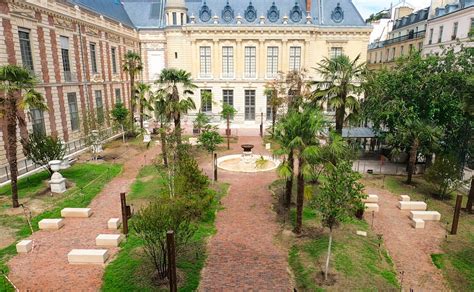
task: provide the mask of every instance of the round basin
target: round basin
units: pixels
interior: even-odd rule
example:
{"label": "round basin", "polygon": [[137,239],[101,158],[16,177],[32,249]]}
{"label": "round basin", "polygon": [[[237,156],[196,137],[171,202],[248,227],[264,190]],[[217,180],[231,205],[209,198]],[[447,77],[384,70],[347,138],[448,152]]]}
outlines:
{"label": "round basin", "polygon": [[251,160],[243,159],[243,154],[235,154],[221,157],[217,158],[217,164],[218,168],[228,171],[239,172],[244,172],[251,173],[262,172],[274,170],[280,165],[280,161],[269,156],[254,155]]}

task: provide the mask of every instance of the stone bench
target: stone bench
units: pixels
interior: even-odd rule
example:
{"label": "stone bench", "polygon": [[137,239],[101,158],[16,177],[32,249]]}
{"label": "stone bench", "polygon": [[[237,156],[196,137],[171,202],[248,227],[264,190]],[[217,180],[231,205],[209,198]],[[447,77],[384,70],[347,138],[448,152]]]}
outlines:
{"label": "stone bench", "polygon": [[425,226],[425,222],[424,220],[419,218],[412,219],[412,223],[411,221],[412,226],[416,229],[423,229]]}
{"label": "stone bench", "polygon": [[366,199],[361,200],[365,203],[378,203],[378,201],[379,199],[377,195],[373,194],[369,194]]}
{"label": "stone bench", "polygon": [[87,218],[91,216],[92,214],[93,213],[91,208],[65,208],[61,210],[61,216],[64,218]]}
{"label": "stone bench", "polygon": [[402,210],[425,210],[427,209],[427,205],[425,202],[419,201],[399,201],[398,204],[398,208]]}
{"label": "stone bench", "polygon": [[107,223],[108,229],[116,230],[120,227],[121,223],[121,219],[119,218],[112,218],[110,219],[109,219]]}
{"label": "stone bench", "polygon": [[33,241],[31,240],[22,240],[16,244],[16,249],[18,253],[27,253],[31,251],[33,246]]}
{"label": "stone bench", "polygon": [[400,201],[404,201],[407,202],[411,200],[410,197],[411,196],[405,195],[401,195],[400,197]]}
{"label": "stone bench", "polygon": [[104,246],[117,247],[123,239],[123,235],[121,234],[99,234],[96,238],[96,245],[99,246]]}
{"label": "stone bench", "polygon": [[411,211],[410,214],[410,218],[413,219],[421,219],[425,221],[440,221],[441,217],[441,215],[439,212],[435,211]]}
{"label": "stone bench", "polygon": [[375,212],[379,212],[379,205],[376,203],[365,203],[365,210],[366,212],[370,212],[374,211]]}
{"label": "stone bench", "polygon": [[104,264],[109,256],[108,250],[104,249],[72,249],[68,254],[68,262],[71,264]]}
{"label": "stone bench", "polygon": [[43,219],[38,223],[39,229],[46,230],[57,230],[64,226],[64,219]]}

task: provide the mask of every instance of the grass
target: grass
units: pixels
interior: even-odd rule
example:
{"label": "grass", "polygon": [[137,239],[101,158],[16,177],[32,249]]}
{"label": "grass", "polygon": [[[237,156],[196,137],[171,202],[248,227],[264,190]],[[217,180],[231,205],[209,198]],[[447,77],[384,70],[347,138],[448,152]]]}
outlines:
{"label": "grass", "polygon": [[[34,231],[38,231],[38,222],[45,218],[55,218],[60,217],[60,210],[66,207],[87,207],[92,200],[102,189],[104,185],[121,172],[123,166],[116,164],[77,164],[68,169],[61,171],[64,177],[75,184],[74,187],[70,188],[66,193],[52,197],[48,196],[37,197],[34,193],[41,190],[45,180],[49,178],[49,174],[45,172],[38,173],[26,178],[20,180],[19,187],[19,197],[24,199],[27,198],[35,198],[44,200],[48,207],[45,211],[37,215],[32,218],[32,224]],[[16,241],[29,236],[31,232],[22,214],[15,216],[8,216],[2,215],[2,223],[11,224],[6,226],[16,228]],[[8,270],[6,264],[7,260],[16,254],[16,242],[0,250],[0,269],[7,274]],[[12,291],[12,288],[2,275],[0,279],[0,290]],[[4,187],[0,189],[1,196],[8,196],[8,187]]]}
{"label": "grass", "polygon": [[[438,254],[432,255],[433,264],[442,271],[449,284],[451,289],[455,291],[474,291],[474,215],[461,212],[457,235],[448,235],[441,246],[443,254]],[[396,195],[400,195],[404,194],[408,195],[414,200],[422,200],[427,203],[428,209],[440,212],[442,220],[441,224],[450,227],[455,203],[455,195],[446,200],[440,200],[432,196],[433,190],[431,186],[424,180],[420,177],[415,177],[413,185],[406,185],[404,182],[406,177],[390,176],[385,177],[385,186],[388,190]],[[370,182],[374,184],[380,184],[381,177],[374,177]],[[467,196],[464,196],[463,205],[467,200]]]}
{"label": "grass", "polygon": [[[149,275],[154,271],[148,259],[144,257],[142,247],[142,242],[131,233],[126,242],[121,246],[121,250],[117,257],[107,266],[104,274],[102,291],[153,291],[160,290],[155,284],[151,282]],[[227,193],[228,185],[222,184],[217,184],[213,186],[216,190],[216,196],[211,207],[197,224],[197,230],[194,235],[189,246],[177,259],[177,267],[183,279],[180,284],[179,291],[194,291],[198,289],[200,278],[200,273],[205,263],[206,258],[205,245],[207,238],[216,232],[214,225],[216,213],[220,208],[220,198]],[[128,200],[131,204],[140,205],[147,203],[160,195],[160,189],[165,187],[165,178],[159,170],[153,166],[146,166],[141,169],[136,181],[132,185]],[[168,290],[163,287],[163,291]]]}

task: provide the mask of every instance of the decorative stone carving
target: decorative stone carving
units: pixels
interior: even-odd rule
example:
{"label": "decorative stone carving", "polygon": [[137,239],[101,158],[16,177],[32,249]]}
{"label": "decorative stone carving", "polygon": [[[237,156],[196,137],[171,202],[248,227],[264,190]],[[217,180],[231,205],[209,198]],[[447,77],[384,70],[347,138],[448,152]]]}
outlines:
{"label": "decorative stone carving", "polygon": [[260,18],[260,24],[265,24],[265,16],[261,15]]}
{"label": "decorative stone carving", "polygon": [[337,4],[336,8],[332,11],[331,18],[334,22],[339,23],[343,21],[344,17],[344,13],[341,7],[340,8],[340,3],[337,3]]}
{"label": "decorative stone carving", "polygon": [[199,17],[202,22],[207,22],[211,19],[212,15],[212,11],[210,9],[207,5],[205,1],[204,1],[203,5],[200,10],[199,13]]}
{"label": "decorative stone carving", "polygon": [[237,15],[236,20],[237,24],[241,24],[242,22],[242,17],[239,13],[238,16]]}
{"label": "decorative stone carving", "polygon": [[295,2],[295,6],[292,9],[290,13],[290,19],[294,22],[300,22],[302,18],[302,11],[298,3],[299,2]]}
{"label": "decorative stone carving", "polygon": [[96,36],[100,36],[100,30],[96,28],[94,28],[90,26],[85,26],[85,33],[89,35]]}
{"label": "decorative stone carving", "polygon": [[54,20],[54,22],[55,26],[63,28],[70,30],[74,30],[74,23],[70,20],[62,18],[55,17]]}
{"label": "decorative stone carving", "polygon": [[22,5],[17,4],[15,3],[11,3],[10,5],[11,8],[10,13],[13,15],[24,18],[28,18],[28,19],[36,21],[35,14],[34,10],[33,10]]}
{"label": "decorative stone carving", "polygon": [[249,5],[245,11],[244,18],[249,22],[254,22],[256,20],[257,16],[257,12],[251,1],[250,0]]}
{"label": "decorative stone carving", "polygon": [[219,22],[219,17],[216,15],[214,15],[213,18],[213,22],[214,24],[218,24]]}
{"label": "decorative stone carving", "polygon": [[271,6],[267,13],[267,17],[269,21],[274,23],[274,22],[278,21],[279,17],[279,13],[280,13],[274,1]]}
{"label": "decorative stone carving", "polygon": [[54,172],[49,182],[50,188],[52,193],[64,193],[66,190],[66,180],[58,171],[60,170],[61,160],[54,160],[49,162],[52,171]]}
{"label": "decorative stone carving", "polygon": [[226,23],[230,23],[234,18],[234,11],[229,4],[229,1],[227,1],[227,3],[222,12],[222,18]]}
{"label": "decorative stone carving", "polygon": [[109,40],[116,42],[120,42],[120,36],[116,35],[117,34],[108,33],[107,34],[106,38]]}
{"label": "decorative stone carving", "polygon": [[190,17],[190,22],[191,24],[195,24],[195,18],[196,18],[193,13]]}
{"label": "decorative stone carving", "polygon": [[289,19],[287,15],[286,14],[283,18],[283,24],[288,24],[288,19]]}

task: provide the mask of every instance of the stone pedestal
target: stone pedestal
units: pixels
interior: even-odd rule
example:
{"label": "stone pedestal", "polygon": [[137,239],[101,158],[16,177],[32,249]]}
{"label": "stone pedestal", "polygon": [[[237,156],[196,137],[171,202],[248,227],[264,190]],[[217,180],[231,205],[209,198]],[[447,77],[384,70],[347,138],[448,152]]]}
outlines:
{"label": "stone pedestal", "polygon": [[48,182],[52,193],[62,193],[66,192],[66,179],[62,177],[61,173],[55,172],[52,176],[50,181]]}

